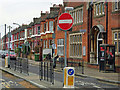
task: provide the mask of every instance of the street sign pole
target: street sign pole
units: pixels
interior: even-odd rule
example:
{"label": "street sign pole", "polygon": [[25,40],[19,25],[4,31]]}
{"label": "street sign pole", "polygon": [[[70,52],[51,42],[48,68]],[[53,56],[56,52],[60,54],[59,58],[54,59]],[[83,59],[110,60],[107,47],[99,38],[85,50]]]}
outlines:
{"label": "street sign pole", "polygon": [[68,13],[63,13],[63,15],[62,13],[58,19],[58,25],[61,30],[65,32],[65,58],[64,65],[66,68],[67,64],[67,31],[71,29],[73,24],[73,20],[72,16]]}
{"label": "street sign pole", "polygon": [[67,31],[65,31],[65,68],[67,65]]}

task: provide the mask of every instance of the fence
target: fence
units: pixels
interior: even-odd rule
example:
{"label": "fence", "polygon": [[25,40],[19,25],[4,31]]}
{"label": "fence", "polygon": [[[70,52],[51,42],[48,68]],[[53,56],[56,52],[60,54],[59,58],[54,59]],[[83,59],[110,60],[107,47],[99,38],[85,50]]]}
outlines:
{"label": "fence", "polygon": [[[67,60],[67,66],[70,67],[74,67],[75,69],[75,74],[82,73],[80,74],[84,74],[84,60],[82,59],[80,60],[76,60],[78,61],[72,60]],[[59,70],[63,70],[64,66],[64,58],[59,58],[59,61],[55,62],[58,64],[56,64],[56,68]]]}
{"label": "fence", "polygon": [[28,68],[28,59],[27,58],[23,58],[17,57],[16,60],[10,60],[10,69],[14,69],[14,71],[19,71],[21,73],[25,73],[29,75],[28,70],[29,66]]}
{"label": "fence", "polygon": [[82,59],[83,60],[75,61],[67,61],[67,66],[70,67],[74,67],[75,69],[75,74],[81,73],[79,74],[84,74],[84,60]]}
{"label": "fence", "polygon": [[43,80],[50,82],[53,84],[54,84],[54,73],[53,62],[40,62],[39,65],[39,75],[40,81]]}

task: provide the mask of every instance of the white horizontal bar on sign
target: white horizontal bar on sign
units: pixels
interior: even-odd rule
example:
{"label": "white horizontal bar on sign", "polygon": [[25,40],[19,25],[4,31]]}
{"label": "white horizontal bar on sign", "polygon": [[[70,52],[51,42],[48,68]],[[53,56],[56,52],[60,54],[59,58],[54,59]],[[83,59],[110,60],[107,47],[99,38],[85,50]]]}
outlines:
{"label": "white horizontal bar on sign", "polygon": [[72,23],[72,19],[67,19],[65,20],[59,20],[59,23]]}

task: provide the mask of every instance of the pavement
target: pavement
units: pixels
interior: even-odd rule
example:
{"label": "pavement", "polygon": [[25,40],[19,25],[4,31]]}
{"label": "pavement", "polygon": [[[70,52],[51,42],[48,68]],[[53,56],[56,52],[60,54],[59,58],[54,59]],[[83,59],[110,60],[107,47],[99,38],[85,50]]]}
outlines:
{"label": "pavement", "polygon": [[[29,75],[23,74],[25,73],[20,73],[16,71],[15,71],[12,69],[7,68],[3,67],[0,66],[0,69],[6,72],[18,77],[23,79],[40,88],[48,88],[46,89],[55,88],[63,88],[63,83],[58,81],[54,80],[54,84],[49,83],[51,82],[43,81],[45,80],[40,81],[39,76],[38,74],[33,73],[29,72]],[[78,72],[77,71],[76,76],[85,77],[91,77],[96,79],[99,80],[107,82],[119,84],[120,86],[120,74],[118,73],[112,73],[114,72],[107,73],[103,72],[99,72],[99,70],[91,68],[85,67],[84,68],[84,74],[82,74]],[[35,65],[39,65],[39,62],[38,61],[30,60],[29,59],[29,64],[37,66]],[[57,67],[55,69],[56,72],[62,72],[62,69],[58,66],[61,66],[57,64]]]}
{"label": "pavement", "polygon": [[[84,74],[80,73],[82,72],[76,71],[74,72],[76,72],[76,76],[87,77],[91,77],[102,81],[109,82],[113,83],[120,84],[120,73],[112,72],[102,72],[104,71],[99,72],[99,70],[94,68],[90,68],[85,66],[84,69]],[[30,60],[29,59],[29,64],[35,65],[39,65],[39,62],[38,61]],[[59,64],[57,64],[55,69],[53,70],[60,72],[62,72],[62,69],[61,69]]]}

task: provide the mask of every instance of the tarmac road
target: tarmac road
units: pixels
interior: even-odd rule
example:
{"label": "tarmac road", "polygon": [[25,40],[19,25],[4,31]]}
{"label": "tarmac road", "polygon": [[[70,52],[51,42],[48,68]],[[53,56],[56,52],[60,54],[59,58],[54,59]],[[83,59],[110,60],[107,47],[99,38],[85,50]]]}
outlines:
{"label": "tarmac road", "polygon": [[24,81],[24,80],[14,76],[8,73],[1,71],[0,70],[0,75],[2,75],[2,78],[0,78],[0,85],[2,85],[2,88],[37,88],[37,87],[33,85],[28,82]]}

